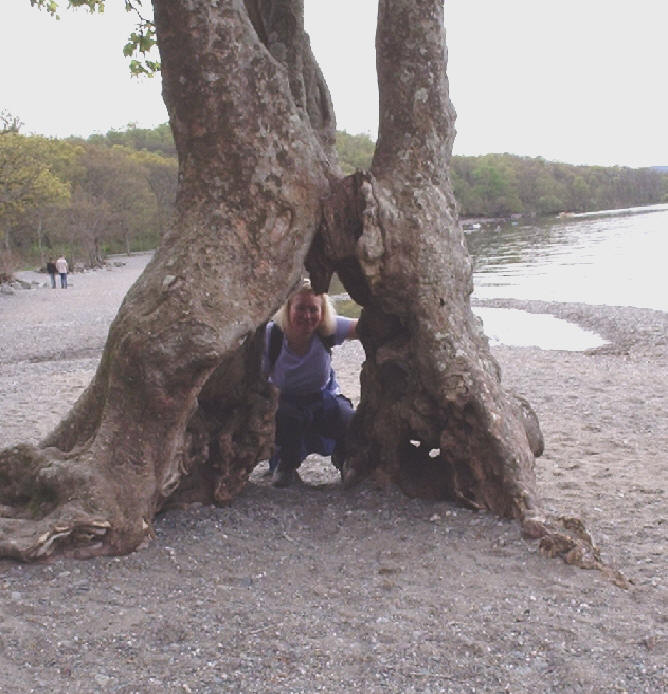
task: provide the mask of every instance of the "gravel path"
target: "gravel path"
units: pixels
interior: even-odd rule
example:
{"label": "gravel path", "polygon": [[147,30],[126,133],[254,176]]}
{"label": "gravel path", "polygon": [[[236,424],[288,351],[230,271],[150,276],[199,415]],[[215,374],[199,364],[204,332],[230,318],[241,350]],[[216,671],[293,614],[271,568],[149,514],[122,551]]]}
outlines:
{"label": "gravel path", "polygon": [[[540,557],[535,542],[522,539],[518,524],[444,503],[426,502],[365,486],[344,493],[329,462],[312,456],[303,467],[304,485],[280,490],[271,487],[260,464],[244,492],[229,507],[195,507],[163,514],[157,522],[157,539],[130,556],[29,565],[0,560],[0,692],[120,692],[255,692],[540,693],[621,692],[654,694],[668,690],[666,616],[666,452],[668,448],[666,314],[644,310],[530,302],[484,302],[558,315],[601,333],[611,344],[589,353],[494,346],[506,383],[526,395],[539,413],[547,448],[538,465],[538,484],[548,511],[582,516],[606,557],[633,582],[629,590],[618,589],[600,575]],[[0,297],[0,448],[21,441],[36,441],[49,432],[91,379],[110,324],[126,290],[144,266],[147,256],[114,259],[127,264],[72,277],[71,290],[36,289]],[[360,345],[348,342],[336,352],[337,373],[350,396],[359,397]]]}

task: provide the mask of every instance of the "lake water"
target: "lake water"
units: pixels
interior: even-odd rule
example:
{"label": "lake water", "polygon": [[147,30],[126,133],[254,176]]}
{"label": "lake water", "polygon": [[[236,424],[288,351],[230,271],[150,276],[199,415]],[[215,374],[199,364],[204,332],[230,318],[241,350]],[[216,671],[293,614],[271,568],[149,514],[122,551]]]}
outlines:
{"label": "lake water", "polygon": [[[523,222],[487,225],[467,233],[467,242],[474,261],[474,299],[508,298],[641,307],[668,311],[668,284],[665,267],[668,256],[668,204],[631,209],[586,213],[529,223]],[[599,337],[582,330],[579,341],[572,325],[555,318],[545,322],[545,317],[507,309],[476,309],[476,313],[483,318],[486,333],[493,339],[509,344],[536,344],[544,336],[542,347],[548,349],[586,349],[602,343]]]}

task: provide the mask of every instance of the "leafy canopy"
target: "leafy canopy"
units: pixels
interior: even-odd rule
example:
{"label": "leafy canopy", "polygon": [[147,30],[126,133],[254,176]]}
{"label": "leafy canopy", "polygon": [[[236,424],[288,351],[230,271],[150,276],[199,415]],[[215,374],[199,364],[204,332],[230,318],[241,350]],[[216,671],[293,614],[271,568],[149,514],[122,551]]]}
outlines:
{"label": "leafy canopy", "polygon": [[62,142],[34,136],[28,138],[16,132],[4,132],[0,138],[0,226],[4,226],[29,210],[41,204],[68,199],[70,192],[69,185],[58,176],[57,170],[63,166],[63,162],[72,157],[71,146]]}
{"label": "leafy canopy", "polygon": [[[142,14],[142,0],[124,0],[126,11],[135,13],[138,21],[136,28],[130,35],[123,49],[124,56],[132,58],[129,65],[131,73],[135,76],[144,75],[152,78],[155,73],[160,71],[160,62],[151,58],[152,51],[157,44],[154,24],[151,17]],[[73,8],[85,7],[92,13],[103,13],[105,8],[105,0],[69,0],[68,7]],[[30,0],[31,6],[45,10],[59,20],[58,10],[59,4],[54,0]]]}

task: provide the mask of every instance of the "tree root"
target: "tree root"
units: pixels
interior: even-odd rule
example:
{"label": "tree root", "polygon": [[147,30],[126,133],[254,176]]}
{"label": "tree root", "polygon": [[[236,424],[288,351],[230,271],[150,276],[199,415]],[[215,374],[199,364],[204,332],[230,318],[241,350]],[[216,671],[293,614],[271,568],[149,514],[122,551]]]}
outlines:
{"label": "tree root", "polygon": [[86,461],[75,456],[67,456],[55,448],[41,449],[25,444],[0,451],[0,556],[26,561],[39,561],[58,553],[82,558],[102,554],[111,554],[136,548],[147,534],[149,527],[147,521],[127,514],[127,510],[120,507],[112,490],[116,486],[97,471],[93,473]]}
{"label": "tree root", "polygon": [[542,554],[550,558],[561,557],[565,563],[589,570],[595,570],[599,571],[616,586],[627,590],[632,582],[624,576],[622,572],[607,564],[601,559],[600,551],[580,518],[560,516],[554,520],[532,516],[523,519],[522,524],[524,536],[528,538],[540,539],[539,549]]}
{"label": "tree root", "polygon": [[103,541],[111,526],[108,520],[84,520],[63,524],[51,519],[36,521],[17,519],[0,518],[0,555],[23,561],[36,561],[48,558],[57,550],[61,553],[78,558],[85,558],[110,553]]}

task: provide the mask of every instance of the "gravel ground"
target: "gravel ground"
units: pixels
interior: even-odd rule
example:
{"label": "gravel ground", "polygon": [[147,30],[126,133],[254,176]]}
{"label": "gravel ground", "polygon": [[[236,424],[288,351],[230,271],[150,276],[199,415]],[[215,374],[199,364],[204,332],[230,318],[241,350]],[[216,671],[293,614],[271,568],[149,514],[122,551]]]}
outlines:
{"label": "gravel ground", "polygon": [[[271,487],[261,462],[243,493],[229,506],[168,511],[157,520],[157,539],[132,555],[25,565],[0,559],[0,692],[142,692],[478,692],[493,693],[666,692],[666,452],[668,448],[666,314],[646,310],[532,302],[484,302],[557,315],[599,332],[610,344],[588,353],[494,346],[506,383],[526,395],[538,412],[546,439],[546,453],[538,462],[538,485],[548,511],[583,517],[606,558],[633,582],[629,591],[615,587],[598,572],[588,572],[539,556],[536,543],[522,538],[518,524],[449,504],[416,500],[366,485],[344,493],[329,462],[313,455],[302,467],[303,484],[282,490]],[[110,323],[126,290],[144,266],[147,256],[114,259],[124,265],[74,276],[69,290],[34,289],[0,297],[0,447],[42,438],[58,421],[92,378]],[[345,391],[355,399],[359,394],[360,345],[348,342],[336,351],[336,367]]]}

